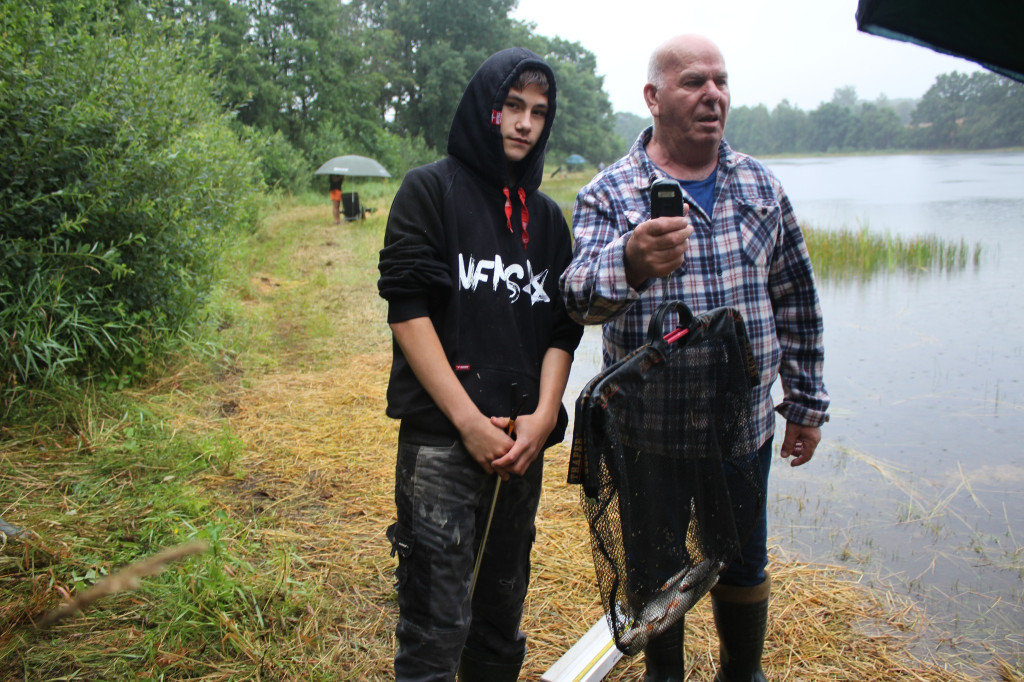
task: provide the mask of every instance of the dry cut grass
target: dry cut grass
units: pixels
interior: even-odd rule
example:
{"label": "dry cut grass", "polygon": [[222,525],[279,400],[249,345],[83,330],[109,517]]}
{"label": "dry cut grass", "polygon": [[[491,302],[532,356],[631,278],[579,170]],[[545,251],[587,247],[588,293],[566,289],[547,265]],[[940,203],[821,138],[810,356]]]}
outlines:
{"label": "dry cut grass", "polygon": [[[372,287],[374,256],[383,226],[381,217],[338,229],[326,224],[327,208],[298,207],[275,216],[264,229],[265,252],[242,279],[235,323],[249,336],[240,355],[205,380],[205,391],[189,390],[204,378],[175,376],[156,383],[138,400],[159,401],[176,431],[227,433],[240,443],[237,459],[200,470],[199,483],[213,509],[234,519],[237,536],[223,541],[255,549],[243,558],[258,572],[272,572],[273,590],[260,602],[250,595],[238,594],[264,630],[259,636],[239,630],[225,615],[220,640],[201,652],[159,643],[147,668],[187,671],[196,679],[382,680],[390,678],[397,608],[392,586],[394,563],[384,532],[393,519],[393,470],[398,425],[383,414],[390,353],[382,307]],[[921,615],[907,602],[866,589],[855,571],[787,559],[776,550],[766,670],[771,680],[905,680],[1023,679],[1008,666],[968,674],[943,661],[915,659],[910,648],[921,634]],[[586,525],[578,506],[578,489],[564,483],[568,452],[564,445],[550,450],[523,628],[530,638],[523,679],[538,679],[600,616]],[[688,680],[711,680],[715,673],[717,643],[707,603],[701,603],[687,618]],[[8,443],[0,461],[19,465],[20,488],[32,482],[34,443]],[[71,638],[118,629],[108,618],[64,625],[55,636]],[[0,620],[12,627],[25,627],[24,613],[37,610],[44,600],[35,605],[4,603]],[[118,658],[119,647],[143,635],[133,630],[132,637],[99,640],[91,655],[104,660]],[[149,507],[120,514],[131,528],[102,530],[93,542],[101,554],[104,540],[130,531]],[[642,680],[642,657],[619,662],[608,680]],[[87,450],[78,445],[61,450],[60,472],[69,480]],[[135,628],[147,606],[140,601],[126,601],[125,627]],[[117,485],[102,487],[106,507],[118,508]],[[275,614],[268,606],[283,599],[296,606]],[[52,492],[52,483],[42,473],[33,484]],[[78,532],[87,539],[98,530],[84,523]],[[238,562],[224,568],[236,571],[248,564]],[[87,433],[106,433],[96,423]]]}
{"label": "dry cut grass", "polygon": [[[210,479],[238,515],[250,514],[269,546],[286,542],[301,554],[302,564],[293,577],[316,586],[325,595],[324,612],[313,614],[305,625],[310,642],[320,641],[321,663],[347,678],[386,679],[390,674],[396,606],[392,589],[394,564],[384,532],[394,515],[392,491],[396,424],[383,415],[389,353],[358,354],[325,371],[272,373],[258,379],[238,397],[239,409],[230,420],[251,453],[241,465],[250,472],[243,481]],[[910,655],[908,647],[917,636],[920,616],[911,605],[888,595],[876,595],[860,584],[858,573],[841,568],[776,558],[770,629],[766,651],[766,669],[772,680],[969,680],[963,672],[936,661],[924,662]],[[563,444],[548,453],[545,487],[539,514],[533,574],[523,627],[531,643],[522,679],[537,679],[601,616],[584,519],[579,511],[576,487],[564,483],[568,452]],[[717,658],[717,642],[708,605],[702,602],[687,618],[688,680],[712,680]],[[642,658],[620,661],[607,680],[640,680],[643,674]],[[1007,670],[1003,679],[1020,679]]]}
{"label": "dry cut grass", "polygon": [[[233,400],[239,407],[230,417],[231,426],[247,445],[239,468],[248,472],[244,479],[209,479],[237,515],[248,515],[269,547],[283,543],[302,556],[293,578],[315,586],[324,600],[302,625],[323,669],[336,671],[343,679],[385,679],[390,677],[397,607],[392,589],[394,562],[384,532],[393,519],[393,470],[398,425],[383,414],[390,353],[386,342],[377,344],[377,352],[367,352],[367,325],[383,327],[382,313],[371,284],[346,293],[347,305],[333,310],[335,332],[330,342],[338,360],[318,369],[280,369],[255,378]],[[771,680],[959,680],[971,677],[943,661],[921,661],[909,652],[919,634],[921,616],[910,604],[891,595],[874,593],[860,583],[860,575],[847,569],[782,558],[776,550],[773,563],[774,588],[765,664]],[[579,509],[577,488],[564,483],[568,454],[565,444],[548,452],[531,581],[523,626],[531,643],[522,679],[537,679],[601,616],[585,522]],[[706,600],[687,616],[688,680],[711,680],[715,674],[717,638]],[[608,676],[608,680],[640,680],[643,675],[642,657],[622,660]],[[372,268],[335,239],[324,237],[323,246],[346,253],[329,257],[368,272]],[[326,257],[311,246],[319,240],[315,235],[301,248],[300,270]],[[1006,665],[990,673],[1008,681],[1022,678]],[[272,287],[264,300],[286,297],[287,287]]]}

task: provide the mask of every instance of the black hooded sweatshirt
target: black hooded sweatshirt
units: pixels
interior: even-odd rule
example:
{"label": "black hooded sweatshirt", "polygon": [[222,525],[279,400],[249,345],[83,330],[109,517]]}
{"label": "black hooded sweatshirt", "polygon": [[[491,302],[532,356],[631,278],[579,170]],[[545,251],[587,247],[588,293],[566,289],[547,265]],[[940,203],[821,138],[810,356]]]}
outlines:
{"label": "black hooded sweatshirt", "polygon": [[[553,346],[573,354],[583,330],[567,316],[557,282],[571,259],[570,232],[558,204],[538,191],[543,174],[544,152],[557,104],[552,70],[535,54],[523,48],[511,48],[492,55],[475,73],[463,95],[450,128],[446,158],[408,172],[392,204],[379,263],[378,293],[389,303],[389,324],[429,315],[450,364],[473,402],[487,416],[508,416],[513,408],[512,383],[528,397],[521,412],[532,413],[538,403],[541,365],[546,351]],[[545,72],[549,83],[547,119],[537,143],[509,174],[500,128],[500,114],[510,87],[520,73],[528,69]],[[423,431],[457,438],[459,434],[418,381],[397,343],[393,343],[393,360],[387,396],[387,414]],[[568,421],[564,406],[545,446],[561,441]]]}

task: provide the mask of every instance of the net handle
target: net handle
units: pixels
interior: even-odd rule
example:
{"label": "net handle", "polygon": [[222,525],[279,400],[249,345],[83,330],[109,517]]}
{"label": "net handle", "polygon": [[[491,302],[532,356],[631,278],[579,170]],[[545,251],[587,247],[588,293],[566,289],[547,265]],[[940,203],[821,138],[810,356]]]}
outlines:
{"label": "net handle", "polygon": [[653,314],[648,327],[646,342],[662,351],[666,350],[669,342],[665,340],[663,328],[666,315],[671,311],[675,311],[679,317],[678,327],[686,329],[690,327],[695,319],[693,313],[686,304],[678,300],[667,300],[660,304]]}

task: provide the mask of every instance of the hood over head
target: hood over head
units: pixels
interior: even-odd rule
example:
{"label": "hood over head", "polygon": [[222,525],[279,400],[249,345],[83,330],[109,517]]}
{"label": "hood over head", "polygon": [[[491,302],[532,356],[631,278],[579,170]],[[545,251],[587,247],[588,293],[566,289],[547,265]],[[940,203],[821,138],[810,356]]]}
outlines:
{"label": "hood over head", "polygon": [[549,82],[547,115],[544,128],[537,142],[524,159],[515,164],[517,186],[531,193],[539,187],[543,174],[544,153],[556,110],[556,91],[554,74],[549,66],[536,54],[524,48],[509,48],[496,53],[484,61],[471,79],[457,108],[449,133],[447,151],[490,183],[500,187],[509,187],[513,182],[507,164],[500,127],[500,113],[512,84],[521,72],[532,69],[545,73]]}

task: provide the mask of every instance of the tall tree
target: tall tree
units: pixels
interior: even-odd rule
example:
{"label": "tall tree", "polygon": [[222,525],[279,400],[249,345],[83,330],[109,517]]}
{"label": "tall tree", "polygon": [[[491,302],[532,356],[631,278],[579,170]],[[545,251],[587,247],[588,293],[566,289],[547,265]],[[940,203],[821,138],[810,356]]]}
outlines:
{"label": "tall tree", "polygon": [[926,148],[949,148],[958,144],[956,139],[959,127],[958,120],[966,116],[969,87],[969,76],[958,72],[939,75],[935,83],[929,88],[916,108],[911,121],[918,127],[920,138]]}
{"label": "tall tree", "polygon": [[615,130],[622,140],[624,144],[620,151],[620,155],[624,155],[635,141],[641,132],[653,123],[651,115],[641,116],[628,112],[615,112]]}
{"label": "tall tree", "polygon": [[394,50],[387,64],[379,67],[384,79],[383,89],[386,115],[393,120],[393,128],[402,134],[422,137],[430,147],[440,150],[445,149],[449,125],[466,84],[475,70],[490,54],[513,44],[512,37],[523,37],[522,27],[508,17],[516,0],[366,0],[363,9],[368,21],[375,29],[387,32],[391,37]]}
{"label": "tall tree", "polygon": [[990,72],[976,72],[970,76],[968,113],[960,130],[960,138],[963,146],[970,148],[992,148],[1024,145],[1024,84],[1009,79]]}
{"label": "tall tree", "polygon": [[308,150],[312,139],[325,125],[349,138],[371,135],[382,124],[376,94],[383,82],[368,66],[366,55],[366,30],[353,7],[336,0],[164,0],[161,11],[180,18],[200,42],[212,41],[216,48],[215,72],[220,76],[224,104],[237,111],[238,120],[247,125],[280,132],[295,146]]}
{"label": "tall tree", "polygon": [[849,107],[830,102],[822,104],[808,115],[808,143],[809,151],[832,152],[842,151],[848,148],[848,137],[854,121],[854,116],[852,111]]}
{"label": "tall tree", "polygon": [[753,154],[763,154],[775,151],[772,147],[771,118],[767,109],[763,104],[752,107],[743,106],[732,109],[728,115],[726,135],[730,145],[742,152]]}
{"label": "tall tree", "polygon": [[773,152],[782,153],[791,153],[806,151],[807,114],[802,110],[791,105],[787,99],[783,99],[772,112],[772,129],[774,140]]}
{"label": "tall tree", "polygon": [[898,115],[892,108],[880,106],[870,103],[863,103],[857,116],[848,134],[847,144],[851,149],[868,150],[889,150],[901,147],[904,143],[904,127],[900,121]]}
{"label": "tall tree", "polygon": [[622,155],[624,142],[615,131],[615,122],[610,101],[603,87],[603,77],[597,75],[596,56],[577,42],[570,42],[557,37],[550,39],[537,37],[535,50],[549,62],[556,76],[558,97],[558,111],[550,138],[550,152],[560,162],[569,154],[579,154],[592,163],[608,163]]}
{"label": "tall tree", "polygon": [[858,99],[855,86],[848,85],[835,89],[831,102],[839,106],[855,109],[858,105]]}

